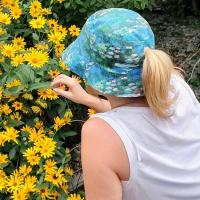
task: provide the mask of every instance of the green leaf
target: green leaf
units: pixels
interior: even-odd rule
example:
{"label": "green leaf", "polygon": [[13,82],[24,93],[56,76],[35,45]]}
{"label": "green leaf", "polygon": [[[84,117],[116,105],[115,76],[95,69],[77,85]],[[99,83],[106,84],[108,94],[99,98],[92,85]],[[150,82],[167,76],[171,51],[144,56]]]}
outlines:
{"label": "green leaf", "polygon": [[35,41],[39,41],[39,37],[36,33],[32,33],[32,36]]}
{"label": "green leaf", "polygon": [[78,133],[74,131],[66,131],[68,132],[61,133],[61,136],[64,140],[64,138],[77,135]]}
{"label": "green leaf", "polygon": [[70,2],[66,2],[65,4],[64,2],[64,8],[66,8],[66,9],[70,7]]}
{"label": "green leaf", "polygon": [[16,151],[17,147],[16,146],[12,148],[9,153],[9,159],[12,160],[15,158],[17,150]]}
{"label": "green leaf", "polygon": [[13,87],[9,89],[5,89],[4,92],[6,94],[15,96],[16,95],[20,94],[25,87],[25,85],[21,85],[17,87]]}
{"label": "green leaf", "polygon": [[49,82],[42,82],[30,84],[29,87],[28,91],[37,90],[35,89],[40,89],[44,88],[45,89],[50,88],[50,86],[51,82],[47,81]]}

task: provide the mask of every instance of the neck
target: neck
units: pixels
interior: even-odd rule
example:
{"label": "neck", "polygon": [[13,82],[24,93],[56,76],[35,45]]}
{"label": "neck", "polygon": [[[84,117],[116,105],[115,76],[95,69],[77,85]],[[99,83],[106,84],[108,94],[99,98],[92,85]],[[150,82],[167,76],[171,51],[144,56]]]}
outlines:
{"label": "neck", "polygon": [[118,107],[124,106],[139,107],[149,107],[148,103],[147,102],[145,97],[118,97],[110,96],[106,96],[109,101],[111,105],[111,109]]}

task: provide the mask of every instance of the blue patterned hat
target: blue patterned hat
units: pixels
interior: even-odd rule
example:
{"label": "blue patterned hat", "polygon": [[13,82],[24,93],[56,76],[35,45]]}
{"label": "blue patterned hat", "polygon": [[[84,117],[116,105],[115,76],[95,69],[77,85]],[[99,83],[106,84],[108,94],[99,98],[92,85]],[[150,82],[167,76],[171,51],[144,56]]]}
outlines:
{"label": "blue patterned hat", "polygon": [[91,86],[102,93],[120,97],[134,97],[143,96],[142,81],[141,74],[144,57],[144,47],[154,48],[154,35],[149,25],[145,19],[137,13],[131,10],[122,8],[111,8],[97,11],[88,18],[82,29],[80,34],[75,41],[70,44],[64,51],[62,55],[62,58],[65,64],[69,67],[70,71],[75,73],[86,81]]}

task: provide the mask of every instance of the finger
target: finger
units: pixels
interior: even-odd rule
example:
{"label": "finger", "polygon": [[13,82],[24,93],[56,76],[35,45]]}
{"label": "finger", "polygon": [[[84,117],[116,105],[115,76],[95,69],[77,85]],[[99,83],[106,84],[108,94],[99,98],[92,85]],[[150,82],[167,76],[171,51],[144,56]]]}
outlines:
{"label": "finger", "polygon": [[65,97],[66,98],[70,98],[70,95],[71,93],[67,91],[65,91],[59,88],[54,88],[53,90],[59,95]]}
{"label": "finger", "polygon": [[72,78],[68,76],[63,74],[58,75],[56,78],[54,78],[52,82],[56,80],[60,80],[58,79],[62,78],[70,80]]}
{"label": "finger", "polygon": [[74,84],[74,80],[66,78],[61,78],[54,80],[51,84],[51,86],[52,88],[59,87],[64,84],[65,85],[68,87],[70,87]]}

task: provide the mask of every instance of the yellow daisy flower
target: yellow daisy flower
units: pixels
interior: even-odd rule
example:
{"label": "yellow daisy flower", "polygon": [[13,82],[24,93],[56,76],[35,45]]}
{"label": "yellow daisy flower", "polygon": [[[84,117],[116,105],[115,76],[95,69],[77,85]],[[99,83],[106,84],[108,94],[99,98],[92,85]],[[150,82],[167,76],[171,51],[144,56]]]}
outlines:
{"label": "yellow daisy flower", "polygon": [[67,175],[72,176],[74,175],[74,173],[73,169],[68,166],[67,167],[66,166],[64,170]]}
{"label": "yellow daisy flower", "polygon": [[25,93],[21,96],[25,99],[28,100],[33,100],[33,97],[31,93]]}
{"label": "yellow daisy flower", "polygon": [[73,193],[75,194],[70,194],[68,198],[66,199],[69,200],[84,200],[84,198],[80,198],[82,197],[78,194]]}
{"label": "yellow daisy flower", "polygon": [[2,111],[5,115],[9,115],[12,111],[8,105],[7,104],[3,104],[5,105],[2,105],[1,109]]}
{"label": "yellow daisy flower", "polygon": [[50,31],[49,35],[48,33],[48,38],[49,42],[55,43],[56,44],[64,40],[65,36],[63,36],[63,34],[61,32],[57,31],[53,30],[55,31]]}
{"label": "yellow daisy flower", "polygon": [[9,157],[5,154],[4,154],[0,153],[0,165],[5,164],[9,161],[7,160],[8,158]]}
{"label": "yellow daisy flower", "polygon": [[86,111],[88,111],[88,115],[90,116],[96,113],[96,111],[92,108],[90,108]]}
{"label": "yellow daisy flower", "polygon": [[12,127],[6,127],[6,131],[4,132],[5,136],[5,140],[9,142],[12,141],[13,141],[18,144],[17,138],[19,137],[19,131]]}
{"label": "yellow daisy flower", "polygon": [[6,188],[8,192],[18,192],[21,188],[23,184],[23,179],[24,179],[22,175],[17,172],[15,170],[15,172],[10,175],[10,176],[6,178]]}
{"label": "yellow daisy flower", "polygon": [[16,50],[14,46],[11,44],[4,44],[3,46],[2,53],[1,51],[2,55],[4,55],[6,57],[12,57],[14,54]]}
{"label": "yellow daisy flower", "polygon": [[48,61],[49,60],[49,56],[47,52],[45,52],[38,50],[40,51],[36,50],[32,50],[31,52],[25,54],[24,57],[25,61],[27,61],[32,67],[39,68],[43,67]]}
{"label": "yellow daisy flower", "polygon": [[57,69],[55,70],[50,70],[48,73],[51,77],[53,79],[59,75],[60,73]]}
{"label": "yellow daisy flower", "polygon": [[26,44],[26,42],[25,42],[23,37],[17,37],[12,40],[13,45],[15,48],[15,49],[19,50],[24,49],[24,48]]}
{"label": "yellow daisy flower", "polygon": [[32,17],[37,17],[41,14],[42,8],[42,4],[37,0],[33,0],[35,1],[32,1],[29,8],[30,8],[30,11],[29,12]]}
{"label": "yellow daisy flower", "polygon": [[57,166],[56,168],[56,162],[54,160],[48,159],[47,161],[46,159],[44,166],[43,166],[45,171],[48,173],[53,170],[56,170]]}
{"label": "yellow daisy flower", "polygon": [[0,23],[7,25],[9,25],[11,22],[11,17],[6,13],[0,12]]}
{"label": "yellow daisy flower", "polygon": [[12,18],[16,20],[16,19],[20,18],[21,14],[22,16],[22,11],[20,7],[18,6],[16,6],[12,8],[11,9],[10,11],[12,12],[10,14]]}
{"label": "yellow daisy flower", "polygon": [[52,157],[55,153],[56,143],[57,142],[53,141],[53,139],[45,137],[39,141],[39,146],[36,147],[36,151],[37,149],[39,153],[40,151],[41,156],[45,158],[45,159],[48,158]]}
{"label": "yellow daisy flower", "polygon": [[38,165],[40,161],[40,158],[37,154],[36,156],[37,152],[33,147],[31,147],[27,149],[24,154],[24,158],[25,156],[27,160],[30,164],[31,165]]}
{"label": "yellow daisy flower", "polygon": [[14,103],[13,101],[12,107],[16,108],[15,109],[15,111],[20,110],[22,110],[23,104],[21,102],[15,101]]}
{"label": "yellow daisy flower", "polygon": [[65,125],[65,120],[57,116],[57,117],[54,118],[54,129],[57,131],[63,126]]}
{"label": "yellow daisy flower", "polygon": [[42,109],[38,106],[31,106],[32,111],[36,114],[37,114],[41,115],[42,113]]}
{"label": "yellow daisy flower", "polygon": [[45,22],[46,24],[46,19],[42,16],[40,16],[35,19],[31,19],[29,23],[31,27],[31,28],[35,29],[39,29],[44,28]]}
{"label": "yellow daisy flower", "polygon": [[73,36],[79,36],[80,32],[80,28],[76,27],[76,25],[73,25],[69,27],[69,31],[72,37]]}
{"label": "yellow daisy flower", "polygon": [[55,169],[57,170],[52,170],[47,173],[45,177],[45,181],[49,182],[57,186],[61,185],[60,186],[65,182],[66,182],[66,179],[64,177],[63,170],[61,169]]}
{"label": "yellow daisy flower", "polygon": [[23,64],[24,60],[24,56],[22,54],[18,54],[20,55],[17,55],[11,58],[11,64],[16,67],[22,64]]}

